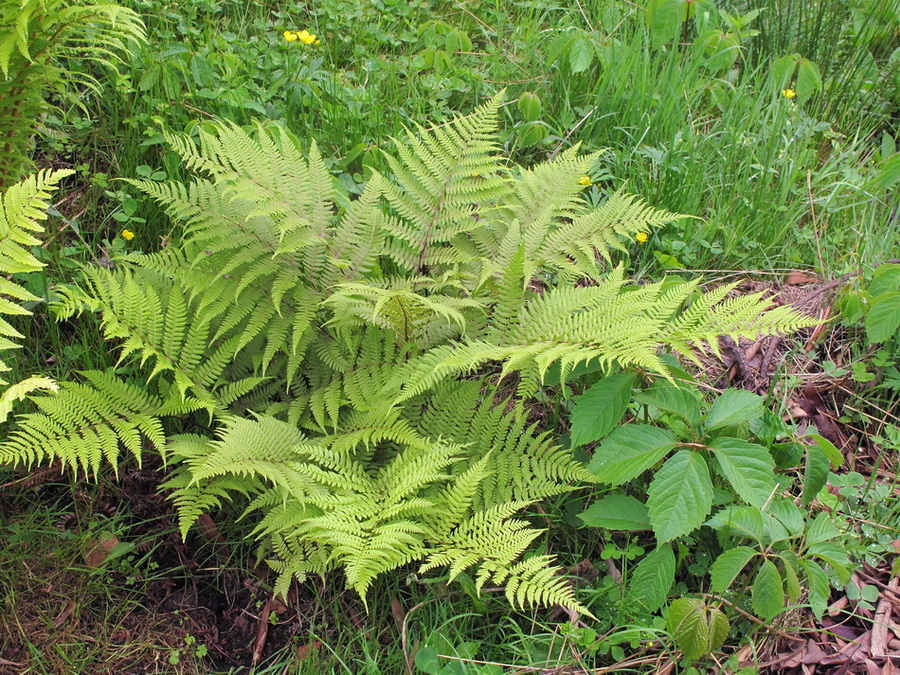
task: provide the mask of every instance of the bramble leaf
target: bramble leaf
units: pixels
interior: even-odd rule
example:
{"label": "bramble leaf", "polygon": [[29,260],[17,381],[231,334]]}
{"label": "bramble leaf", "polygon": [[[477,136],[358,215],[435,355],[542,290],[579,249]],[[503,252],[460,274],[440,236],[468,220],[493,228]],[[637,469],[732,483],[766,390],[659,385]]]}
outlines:
{"label": "bramble leaf", "polygon": [[686,450],[681,450],[670,458],[657,473],[648,490],[648,505],[651,522],[657,538],[660,542],[665,542],[698,528],[709,513],[712,505],[713,490],[708,468],[704,459],[699,453]]}
{"label": "bramble leaf", "polygon": [[602,482],[614,485],[619,485],[636,477],[652,466],[668,453],[678,443],[675,437],[670,431],[647,425],[635,424],[627,424],[614,430],[601,444],[596,450],[588,466],[589,470]]}
{"label": "bramble leaf", "polygon": [[712,442],[710,448],[714,450],[722,472],[739,496],[745,501],[762,509],[775,490],[774,461],[767,449],[759,445],[736,438],[722,437]]}
{"label": "bramble leaf", "polygon": [[622,494],[605,496],[591,506],[578,516],[586,525],[614,530],[626,530],[633,531],[650,529],[650,522],[647,506],[633,497]]}
{"label": "bramble leaf", "polygon": [[571,445],[576,447],[599,440],[608,434],[619,422],[627,407],[634,378],[633,373],[621,373],[604,378],[593,385],[584,393],[574,399],[575,404],[571,416]]}

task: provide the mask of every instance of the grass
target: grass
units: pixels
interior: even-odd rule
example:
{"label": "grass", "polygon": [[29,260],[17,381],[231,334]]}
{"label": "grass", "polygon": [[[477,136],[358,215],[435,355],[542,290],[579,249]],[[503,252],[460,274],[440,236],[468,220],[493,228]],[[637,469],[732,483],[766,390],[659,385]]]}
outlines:
{"label": "grass", "polygon": [[[49,267],[25,280],[30,290],[46,300],[84,261],[106,261],[131,250],[153,251],[179,235],[163,215],[118,178],[182,175],[161,134],[189,132],[213,117],[248,125],[259,119],[276,121],[303,139],[315,138],[342,188],[352,196],[372,170],[385,170],[381,149],[408,126],[446,120],[505,87],[508,93],[502,119],[505,151],[517,161],[537,160],[574,144],[608,150],[593,173],[592,199],[624,186],[658,206],[692,216],[632,247],[631,269],[652,278],[672,269],[805,269],[826,277],[874,267],[900,248],[896,193],[870,182],[880,163],[894,151],[898,105],[895,19],[879,14],[888,2],[826,3],[809,0],[735,0],[721,4],[738,23],[713,15],[707,27],[734,36],[734,46],[705,48],[694,35],[662,44],[639,7],[629,2],[587,2],[399,0],[261,3],[244,0],[126,0],[145,17],[150,41],[106,79],[103,93],[70,90],[56,96],[36,140],[37,163],[75,167],[80,176],[55,210],[50,233],[38,254]],[[34,673],[122,672],[132,663],[153,664],[159,673],[248,672],[205,647],[198,607],[181,612],[147,606],[147,599],[203,589],[204,598],[230,598],[230,609],[250,623],[234,653],[251,654],[266,596],[264,579],[254,581],[242,532],[228,511],[218,524],[233,557],[223,561],[199,538],[182,561],[166,527],[150,527],[169,513],[161,506],[147,514],[108,480],[86,496],[80,483],[43,485],[37,496],[20,487],[3,487],[0,526],[7,540],[0,564],[0,591],[9,610],[0,619],[0,655]],[[311,582],[273,622],[255,673],[401,673],[415,653],[420,672],[498,673],[510,668],[602,668],[618,662],[620,672],[654,672],[668,657],[663,625],[619,626],[614,583],[606,574],[604,559],[616,560],[627,573],[633,537],[598,542],[596,532],[577,529],[578,495],[544,507],[551,530],[543,544],[573,565],[591,559],[601,582],[589,582],[606,622],[588,629],[561,623],[566,618],[515,615],[489,593],[480,598],[411,576],[378,583],[369,614],[333,580]],[[62,325],[51,320],[43,303],[22,330],[29,348],[13,375],[42,371],[62,380],[77,370],[117,367],[92,318]],[[896,469],[886,488],[871,479],[845,487],[838,508],[861,527],[860,554],[875,564],[890,553],[883,525],[898,518]],[[895,391],[855,394],[852,424],[877,423],[883,451],[876,466],[896,465],[898,404]],[[93,568],[84,565],[84,545],[102,531],[112,531],[122,541],[151,547]],[[807,95],[787,98],[782,90],[799,87],[799,72],[779,77],[775,60],[796,53],[816,63],[822,79]],[[321,38],[320,46],[285,42],[281,32],[304,27]],[[529,120],[514,102],[526,91],[540,96],[540,115]],[[81,499],[88,514],[71,529],[56,526]],[[122,509],[111,516],[95,513],[105,489]],[[683,565],[707,564],[700,543]],[[149,590],[167,578],[176,590]],[[120,238],[123,228],[135,232],[133,241]],[[235,578],[252,585],[238,590]]]}

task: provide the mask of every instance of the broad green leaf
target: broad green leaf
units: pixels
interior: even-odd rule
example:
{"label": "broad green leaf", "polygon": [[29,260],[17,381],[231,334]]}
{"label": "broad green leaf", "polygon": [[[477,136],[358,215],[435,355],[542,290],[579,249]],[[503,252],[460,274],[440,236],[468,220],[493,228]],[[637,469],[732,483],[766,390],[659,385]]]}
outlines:
{"label": "broad green leaf", "polygon": [[834,525],[830,516],[826,513],[820,512],[814,519],[807,532],[806,541],[808,545],[832,540],[840,536],[840,532]]}
{"label": "broad green leaf", "polygon": [[756,550],[746,546],[740,546],[722,553],[713,563],[710,570],[711,580],[711,588],[714,592],[721,593],[725,591],[730,587],[734,580],[752,558],[757,554]]}
{"label": "broad green leaf", "polygon": [[900,326],[900,292],[890,292],[874,298],[870,301],[870,308],[865,319],[866,334],[869,342],[885,342],[896,335]]}
{"label": "broad green leaf", "polygon": [[628,424],[617,428],[607,437],[595,451],[588,468],[602,482],[618,485],[633,479],[662,459],[677,443],[675,436],[669,431],[648,425]]}
{"label": "broad green leaf", "polygon": [[647,507],[635,498],[627,495],[609,495],[599,500],[578,516],[586,525],[614,530],[650,530],[650,521]]}
{"label": "broad green leaf", "polygon": [[416,652],[415,659],[415,664],[418,670],[430,675],[438,673],[441,665],[440,661],[435,650],[429,647],[422,647]]}
{"label": "broad green leaf", "polygon": [[678,415],[695,427],[699,424],[700,416],[700,403],[699,396],[695,390],[687,384],[677,385],[667,380],[659,380],[647,389],[640,392],[633,398],[640,403],[655,407],[661,410]]}
{"label": "broad green leaf", "polygon": [[594,49],[590,39],[585,36],[578,36],[572,40],[569,50],[569,63],[572,73],[575,74],[582,72],[588,69],[593,61],[594,57]]}
{"label": "broad green leaf", "polygon": [[821,619],[827,607],[830,598],[831,590],[830,584],[827,576],[822,567],[815,562],[810,560],[802,560],[801,562],[806,572],[807,578],[807,584],[809,591],[808,598],[810,607],[817,619]]}
{"label": "broad green leaf", "polygon": [[791,602],[796,602],[802,594],[802,590],[794,563],[790,558],[792,557],[782,555],[781,558],[784,563],[784,573],[785,587],[788,597]]}
{"label": "broad green leaf", "polygon": [[692,661],[720,647],[728,635],[729,627],[727,619],[721,611],[708,605],[701,600],[693,598],[681,598],[672,602],[669,608],[667,623],[668,630],[682,652],[685,659]]}
{"label": "broad green leaf", "polygon": [[845,548],[836,542],[822,542],[811,545],[806,551],[806,555],[810,557],[816,557],[830,565],[835,572],[843,584],[850,578],[850,571],[849,567],[850,563],[849,556]]}
{"label": "broad green leaf", "polygon": [[801,505],[806,506],[811,503],[825,485],[829,471],[829,462],[828,457],[823,449],[817,445],[809,445],[806,450],[806,462],[804,472],[804,479],[801,497]]}
{"label": "broad green leaf", "polygon": [[704,524],[727,535],[750,538],[763,543],[766,539],[766,528],[763,514],[757,507],[749,506],[727,506],[719,511]]}
{"label": "broad green leaf", "polygon": [[621,419],[627,408],[634,379],[634,375],[630,373],[621,373],[607,377],[591,386],[585,393],[574,398],[574,406],[571,416],[571,445],[577,447],[601,439],[614,429]]}
{"label": "broad green leaf", "polygon": [[805,525],[803,515],[798,507],[791,500],[779,497],[776,497],[767,508],[768,513],[778,520],[786,528],[789,538],[799,537],[804,533]]}
{"label": "broad green leaf", "polygon": [[772,65],[772,74],[775,84],[775,89],[779,92],[788,87],[795,72],[797,59],[794,55],[788,55],[775,60]]}
{"label": "broad green leaf", "polygon": [[807,437],[812,439],[826,455],[833,469],[838,469],[843,463],[844,459],[840,450],[829,440],[817,434],[809,434]]}
{"label": "broad green leaf", "polygon": [[519,111],[523,118],[527,122],[534,122],[541,116],[541,101],[539,96],[535,93],[526,91],[519,95],[518,104]]}
{"label": "broad green leaf", "polygon": [[872,297],[876,298],[881,295],[896,291],[900,291],[900,264],[883,264],[878,266],[869,285],[868,290]]}
{"label": "broad green leaf", "polygon": [[889,157],[882,162],[880,170],[871,181],[870,187],[878,186],[884,188],[892,188],[900,179],[900,153]]}
{"label": "broad green leaf", "polygon": [[710,446],[713,450],[723,474],[731,484],[737,494],[745,501],[762,509],[775,490],[774,461],[766,448],[737,438],[721,437],[712,442]]}
{"label": "broad green leaf", "polygon": [[712,506],[713,489],[708,468],[704,459],[699,453],[686,450],[681,450],[671,457],[656,474],[648,490],[648,507],[652,526],[659,542],[666,542],[700,527]]}
{"label": "broad green leaf", "polygon": [[796,90],[798,103],[803,103],[813,96],[814,94],[822,89],[822,79],[821,74],[817,65],[809,59],[803,58],[798,64]]}
{"label": "broad green leaf", "polygon": [[628,605],[637,605],[635,609],[639,608],[646,611],[655,611],[664,605],[668,594],[674,584],[675,572],[675,557],[671,545],[663,544],[643,558],[637,565],[631,573],[626,598]]}
{"label": "broad green leaf", "polygon": [[773,618],[784,609],[784,591],[780,574],[774,563],[770,560],[766,560],[762,564],[751,588],[751,606],[758,615],[768,621]]}
{"label": "broad green leaf", "polygon": [[706,425],[708,431],[737,425],[762,416],[764,408],[762,398],[746,390],[728,389],[717,398],[707,416]]}
{"label": "broad green leaf", "polygon": [[647,25],[650,30],[653,45],[658,47],[676,38],[680,33],[685,16],[684,0],[649,0],[646,5],[646,17]]}

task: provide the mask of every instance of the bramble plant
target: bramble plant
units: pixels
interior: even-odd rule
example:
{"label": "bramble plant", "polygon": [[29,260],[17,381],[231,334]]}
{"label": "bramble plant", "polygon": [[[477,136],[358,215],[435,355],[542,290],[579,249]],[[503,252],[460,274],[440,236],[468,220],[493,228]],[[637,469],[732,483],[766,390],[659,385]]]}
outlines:
{"label": "bramble plant", "polygon": [[[686,537],[700,537],[706,528],[716,533],[718,554],[708,570],[711,591],[726,596],[735,585],[737,600],[749,588],[751,610],[768,622],[785,609],[785,597],[796,604],[806,587],[807,603],[820,618],[825,609],[830,592],[828,569],[840,583],[848,582],[850,561],[839,530],[828,513],[804,510],[825,486],[831,464],[836,469],[844,459],[832,443],[812,431],[800,439],[779,418],[765,408],[763,398],[745,390],[727,389],[703,416],[699,395],[690,385],[659,379],[632,396],[633,375],[620,374],[601,379],[576,400],[572,415],[572,443],[578,445],[602,439],[587,467],[601,483],[629,488],[602,497],[579,516],[586,525],[617,531],[652,530],[658,545],[633,568],[625,594],[629,613],[636,617],[662,609],[676,579],[676,555],[672,544]],[[697,658],[719,648],[727,636],[730,625],[719,604],[699,598],[680,598],[668,606],[668,629],[688,659]],[[644,410],[644,417],[662,426],[636,421],[617,427],[632,398]],[[631,494],[644,491],[637,479],[655,467],[646,489],[646,503]],[[789,491],[795,481],[790,472],[805,466],[798,498]],[[751,569],[753,580],[741,573]]]}
{"label": "bramble plant", "polygon": [[[246,497],[262,552],[279,575],[275,590],[284,594],[292,580],[339,569],[363,599],[376,576],[417,561],[421,572],[447,568],[451,579],[469,571],[479,591],[487,584],[502,586],[511,605],[556,604],[587,613],[549,555],[528,553],[540,532],[518,514],[540,499],[598,479],[528,417],[526,403],[549,376],[565,382],[578,366],[613,374],[638,370],[672,376],[660,350],[673,349],[690,357],[716,347],[719,335],[752,336],[790,331],[816,322],[757,294],[725,299],[730,287],[701,293],[697,281],[631,284],[610,258],[623,242],[681,217],[617,192],[596,208],[583,197],[583,181],[601,153],[579,154],[577,147],[528,170],[503,159],[495,138],[500,97],[447,125],[414,131],[388,160],[393,177],[374,173],[357,200],[341,198],[314,142],[303,154],[299,141],[280,127],[259,127],[251,134],[231,124],[203,124],[196,141],[171,135],[168,141],[198,177],[189,183],[131,180],[185,227],[181,242],[152,255],[129,255],[109,268],[85,267],[80,285],[60,290],[59,318],[99,311],[106,339],[119,341],[122,359],[140,367],[143,379],[126,381],[111,372],[86,372],[81,383],[65,383],[57,395],[34,397],[39,412],[24,416],[0,450],[0,461],[25,465],[57,459],[67,466],[97,472],[104,461],[117,467],[121,445],[139,460],[144,447],[152,447],[172,468],[169,487],[185,533],[200,515],[231,499]],[[215,432],[165,436],[165,417],[175,417]]]}

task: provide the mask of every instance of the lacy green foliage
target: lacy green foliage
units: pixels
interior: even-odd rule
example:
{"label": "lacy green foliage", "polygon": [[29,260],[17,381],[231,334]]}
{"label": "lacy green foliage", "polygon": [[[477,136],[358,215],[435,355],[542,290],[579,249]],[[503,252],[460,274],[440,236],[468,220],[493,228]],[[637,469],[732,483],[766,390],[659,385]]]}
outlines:
{"label": "lacy green foliage", "polygon": [[[32,255],[30,248],[41,243],[35,235],[44,231],[40,223],[47,218],[46,211],[50,197],[61,179],[73,172],[66,170],[54,171],[42,171],[8,188],[0,197],[0,357],[8,350],[22,348],[16,340],[23,338],[21,333],[3,317],[8,316],[27,316],[32,313],[20,304],[24,302],[36,302],[40,300],[14,280],[13,275],[39,271],[44,265]],[[47,378],[34,376],[7,388],[0,397],[0,423],[5,422],[14,402],[36,389],[55,389],[56,384]],[[10,367],[0,358],[0,374],[10,371]],[[0,385],[10,384],[0,376]]]}
{"label": "lacy green foliage", "polygon": [[[62,70],[56,65],[59,59],[76,59],[84,63],[114,67],[131,42],[144,40],[144,27],[138,15],[131,10],[105,0],[94,2],[63,0],[0,0],[0,138],[0,188],[18,179],[27,169],[29,139],[44,105],[44,98],[48,88],[63,84]],[[97,82],[87,71],[69,68],[65,73],[65,85],[97,88]]]}
{"label": "lacy green foliage", "polygon": [[[452,577],[471,570],[478,586],[503,585],[512,604],[555,603],[583,610],[549,557],[527,554],[539,532],[517,515],[528,505],[593,477],[529,419],[524,404],[552,365],[565,376],[575,365],[592,362],[610,370],[636,366],[668,373],[657,352],[671,346],[690,354],[715,346],[716,336],[792,330],[806,320],[757,296],[721,303],[721,294],[701,294],[696,283],[629,284],[619,267],[608,272],[599,264],[623,239],[681,216],[650,208],[637,198],[617,195],[595,210],[583,198],[579,179],[598,157],[571,150],[534,169],[522,170],[503,159],[494,135],[499,98],[469,116],[434,130],[417,129],[390,162],[394,177],[375,174],[355,201],[339,195],[314,143],[305,154],[298,140],[279,127],[248,132],[228,123],[200,129],[198,142],[173,136],[169,142],[198,176],[188,184],[133,181],[185,228],[181,244],[150,256],[133,256],[110,269],[87,269],[81,288],[65,291],[58,313],[100,312],[106,337],[121,341],[123,358],[140,354],[149,393],[131,398],[132,411],[108,406],[108,399],[85,397],[76,417],[67,408],[43,406],[15,442],[0,446],[0,461],[27,462],[58,456],[96,468],[100,455],[60,447],[64,436],[79,433],[91,418],[110,452],[114,435],[160,443],[148,420],[139,427],[134,420],[204,408],[219,425],[214,438],[179,435],[164,449],[175,469],[169,482],[184,532],[205,511],[240,495],[258,523],[255,532],[284,592],[292,579],[339,568],[362,597],[378,574],[420,560],[422,572],[446,567]],[[34,431],[40,424],[60,431],[50,442]],[[109,395],[106,381],[85,383]]]}

